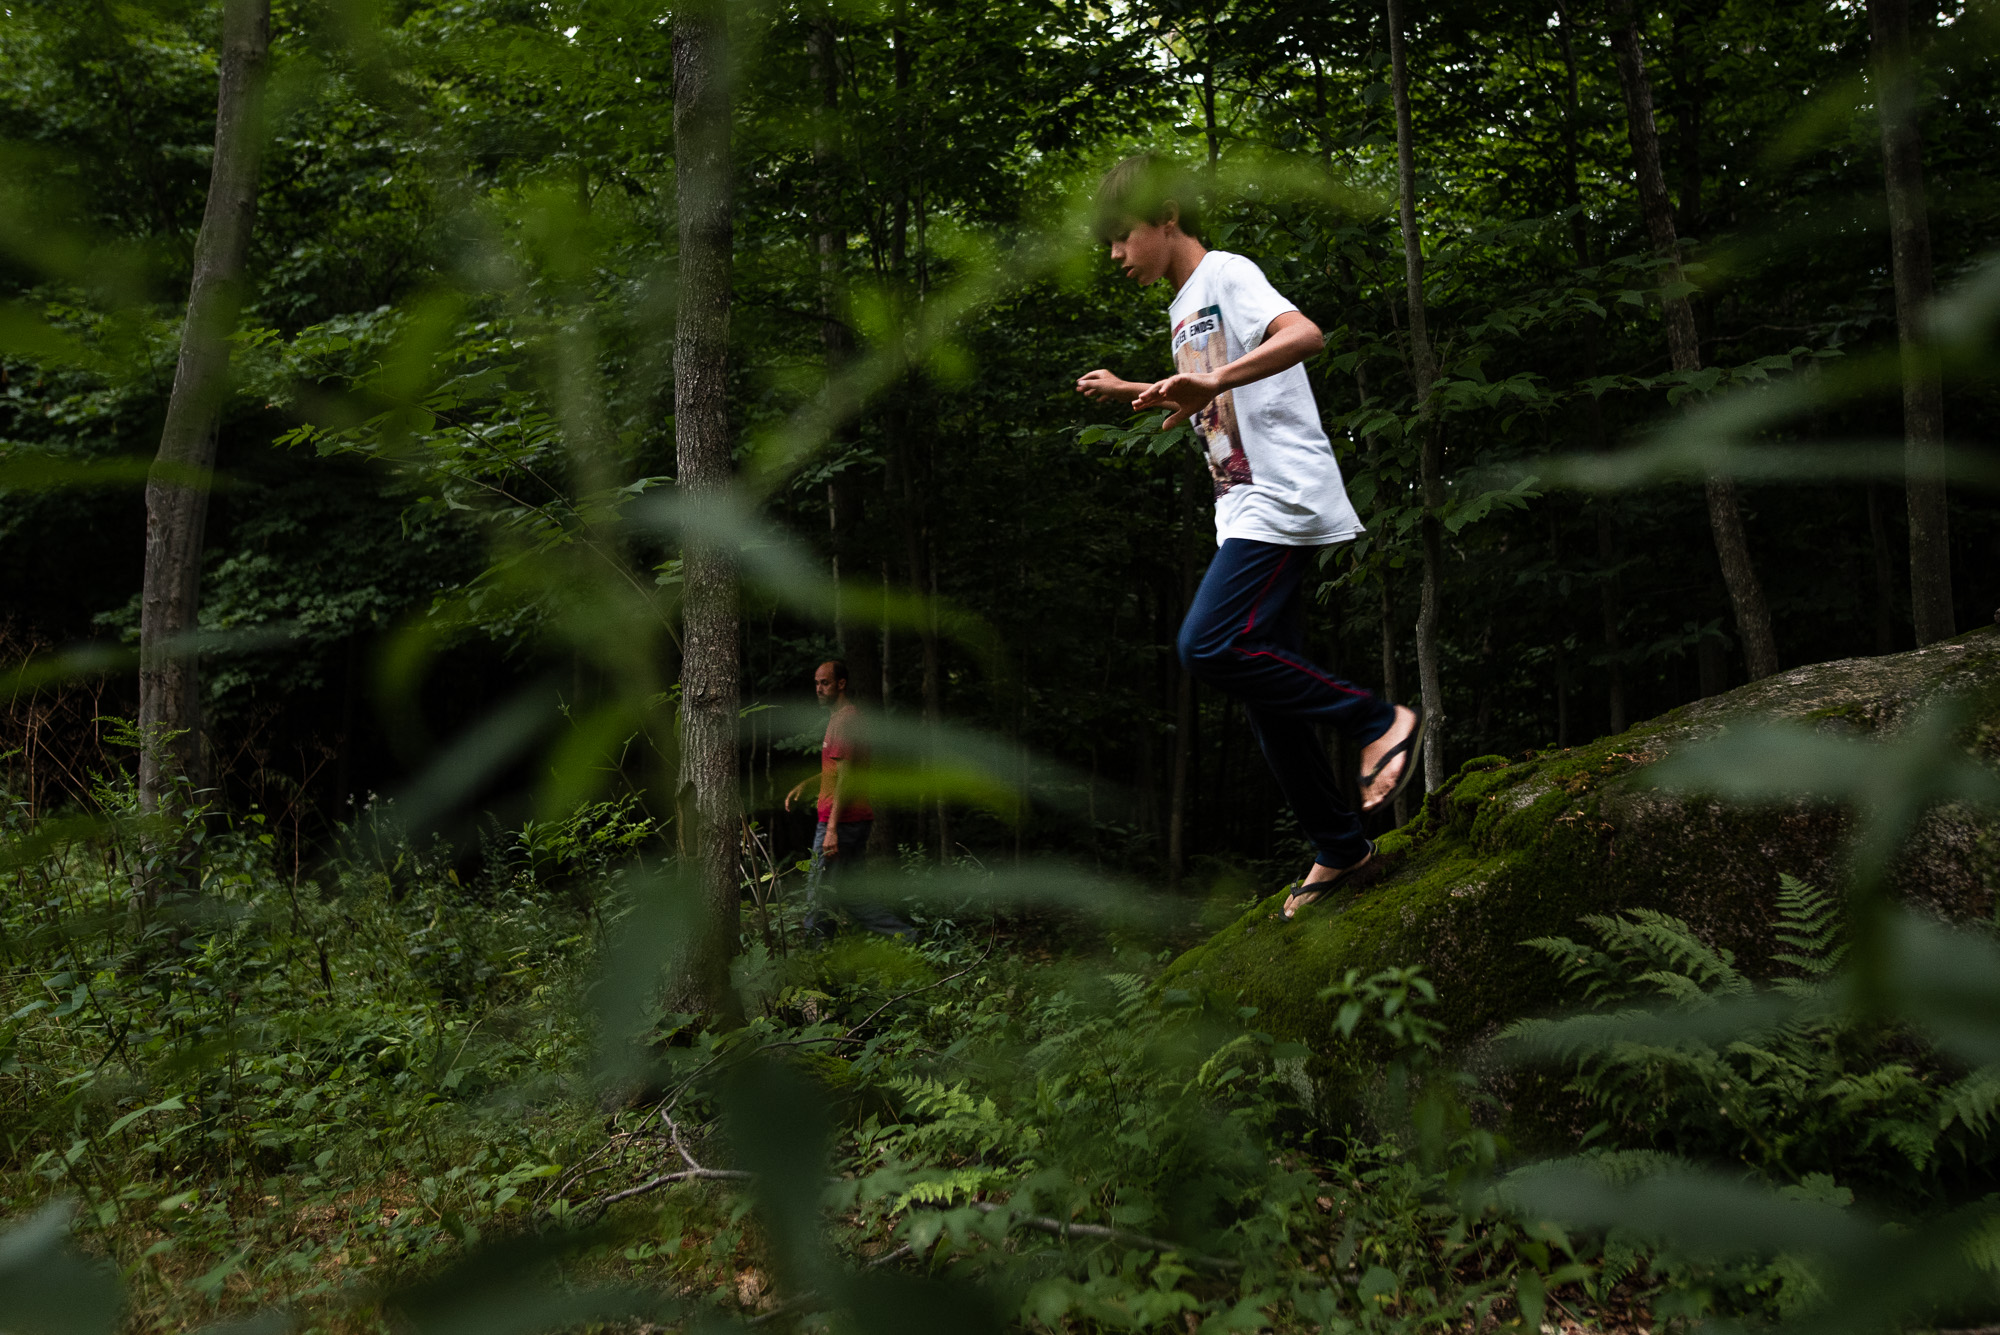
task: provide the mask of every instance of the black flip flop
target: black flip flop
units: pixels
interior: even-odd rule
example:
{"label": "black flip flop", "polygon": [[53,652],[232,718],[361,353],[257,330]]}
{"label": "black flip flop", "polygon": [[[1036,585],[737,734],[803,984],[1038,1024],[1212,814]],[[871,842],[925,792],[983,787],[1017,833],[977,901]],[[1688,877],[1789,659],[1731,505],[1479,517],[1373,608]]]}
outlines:
{"label": "black flip flop", "polygon": [[1349,867],[1341,869],[1332,877],[1305,888],[1302,881],[1294,883],[1286,888],[1288,901],[1295,898],[1299,901],[1280,911],[1280,918],[1287,923],[1295,922],[1300,912],[1318,903],[1334,891],[1345,888],[1361,873],[1374,867],[1375,847],[1371,840],[1367,852],[1361,860]]}
{"label": "black flip flop", "polygon": [[1407,755],[1403,769],[1389,793],[1377,801],[1363,806],[1363,812],[1375,811],[1390,805],[1406,790],[1417,770],[1419,754],[1426,728],[1426,720],[1420,704],[1404,706],[1410,708],[1415,716],[1415,722],[1406,737],[1390,749],[1375,767],[1361,778],[1361,785],[1364,791],[1398,755]]}

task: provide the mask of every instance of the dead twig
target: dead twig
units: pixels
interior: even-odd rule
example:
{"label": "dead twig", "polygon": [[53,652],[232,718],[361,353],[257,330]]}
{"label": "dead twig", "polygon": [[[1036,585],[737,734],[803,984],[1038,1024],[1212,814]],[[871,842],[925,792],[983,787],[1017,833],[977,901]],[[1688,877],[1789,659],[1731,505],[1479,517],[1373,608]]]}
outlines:
{"label": "dead twig", "polygon": [[[1242,1269],[1242,1263],[1228,1258],[1213,1257],[1185,1251],[1181,1244],[1107,1226],[1075,1223],[1046,1216],[1013,1216],[1009,1225],[1031,1229],[1066,1239],[1077,1237],[1116,1242],[1129,1247],[1179,1254],[1192,1264],[1219,1270]],[[974,1202],[973,1207],[984,1213],[1001,1212],[1005,1206],[988,1202]]]}

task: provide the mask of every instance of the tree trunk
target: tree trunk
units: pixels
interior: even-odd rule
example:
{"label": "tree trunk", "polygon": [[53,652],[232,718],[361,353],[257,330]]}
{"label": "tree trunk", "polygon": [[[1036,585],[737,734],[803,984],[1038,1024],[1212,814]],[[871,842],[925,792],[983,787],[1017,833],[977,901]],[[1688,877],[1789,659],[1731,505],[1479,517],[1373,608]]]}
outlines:
{"label": "tree trunk", "polygon": [[[143,811],[180,823],[185,792],[204,785],[198,654],[189,640],[198,630],[199,587],[209,493],[205,476],[216,464],[219,415],[228,390],[229,338],[236,325],[246,283],[247,256],[254,220],[262,141],[261,104],[269,51],[269,0],[228,0],[224,7],[215,140],[205,212],[195,245],[192,280],[175,373],[156,461],[145,489],[147,520],[141,606],[139,726],[145,739],[140,758],[139,799]],[[141,892],[154,898],[174,880],[190,886],[199,876],[199,844],[178,834],[165,833],[147,862],[176,871],[145,876]]]}
{"label": "tree trunk", "polygon": [[[840,155],[835,118],[840,89],[840,55],[836,23],[830,11],[814,19],[809,32],[809,54],[813,78],[820,89],[820,107],[814,128],[814,202],[820,277],[821,339],[829,387],[851,360],[854,340],[844,318],[844,275],[847,233],[838,220]],[[880,704],[875,625],[855,626],[840,610],[838,583],[844,573],[851,582],[865,567],[856,554],[857,536],[865,527],[865,494],[849,469],[833,474],[828,493],[836,594],[836,641],[850,671],[850,692],[863,707]],[[852,447],[851,430],[842,427],[841,449]],[[871,836],[871,849],[881,842]]]}
{"label": "tree trunk", "polygon": [[[1618,558],[1612,498],[1599,496],[1593,505],[1599,562],[1602,570],[1599,588],[1601,634],[1607,666],[1606,716],[1612,733],[1624,731],[1627,714],[1620,625],[1622,599],[1615,570]],[[1567,5],[1558,0],[1556,7],[1558,37],[1566,72],[1567,96],[1564,123],[1565,161],[1565,200],[1571,211],[1571,242],[1580,269],[1592,267],[1587,225],[1581,207],[1578,129],[1582,117],[1579,72],[1572,31],[1573,23]],[[1597,369],[1597,354],[1603,339],[1603,317],[1587,314],[1581,351],[1585,370],[1593,376]],[[1585,422],[1593,450],[1601,453],[1610,447],[1599,401],[1594,395],[1583,399]],[[1568,737],[1567,690],[1559,701],[1558,738]]]}
{"label": "tree trunk", "polygon": [[1587,221],[1582,207],[1578,139],[1578,127],[1581,120],[1580,81],[1572,33],[1572,22],[1566,4],[1559,0],[1555,5],[1558,37],[1566,74],[1567,96],[1563,129],[1565,156],[1565,205],[1568,212],[1572,244],[1582,268],[1591,266]]}
{"label": "tree trunk", "polygon": [[1923,321],[1933,294],[1933,272],[1926,204],[1922,144],[1917,123],[1916,84],[1910,49],[1908,0],[1869,0],[1877,106],[1882,136],[1902,368],[1912,606],[1916,643],[1921,647],[1955,634],[1946,485],[1941,479],[1925,476],[1924,459],[1938,448],[1943,436],[1941,382],[1926,348]]}
{"label": "tree trunk", "polygon": [[[935,738],[942,726],[942,661],[937,609],[939,597],[938,564],[934,548],[926,551],[930,601],[923,624],[923,680],[925,722]],[[935,808],[940,866],[951,866],[953,845],[950,816],[946,799],[938,797]]]}
{"label": "tree trunk", "polygon": [[[1169,804],[1167,861],[1169,888],[1178,888],[1184,871],[1194,735],[1195,685],[1193,676],[1177,658],[1173,660],[1175,733]],[[1200,513],[1195,501],[1194,456],[1188,454],[1175,488],[1180,542],[1180,610],[1184,619],[1196,591],[1194,528]]]}
{"label": "tree trunk", "polygon": [[[1381,649],[1383,693],[1391,702],[1400,702],[1402,698],[1396,646],[1397,641],[1396,608],[1389,567],[1385,561],[1380,568]],[[1392,815],[1396,828],[1406,824],[1409,818],[1406,790],[1395,799]]]}
{"label": "tree trunk", "polygon": [[[1679,260],[1672,205],[1665,188],[1652,100],[1633,0],[1615,0],[1612,33],[1628,114],[1628,128],[1643,213],[1655,251],[1667,262],[1662,293],[1671,366],[1677,371],[1699,371],[1701,364],[1698,335]],[[1705,481],[1705,499],[1718,556],[1751,680],[1775,674],[1779,662],[1768,609],[1748,548],[1733,479],[1714,475]]]}
{"label": "tree trunk", "polygon": [[1419,689],[1428,727],[1424,743],[1425,789],[1432,792],[1443,782],[1446,730],[1439,665],[1438,640],[1442,554],[1442,437],[1436,420],[1432,391],[1437,375],[1434,353],[1428,335],[1423,283],[1424,262],[1415,208],[1414,151],[1407,64],[1399,0],[1386,0],[1397,138],[1399,217],[1405,254],[1409,323],[1410,366],[1418,401],[1418,428],[1422,498],[1425,510],[1421,525],[1422,555],[1422,596],[1417,626]]}
{"label": "tree trunk", "polygon": [[[674,353],[678,485],[695,504],[726,493],[732,482],[726,375],[732,276],[732,183],[726,6],[719,0],[691,1],[677,9],[674,39],[674,130],[678,195],[679,287]],[[735,1012],[727,970],[740,944],[738,747],[739,665],[738,599],[735,574],[726,552],[691,542],[684,553],[683,654],[681,669],[681,789],[688,799],[678,804],[694,827],[683,832],[683,850],[691,859],[701,902],[700,922],[684,958],[679,988],[683,1000],[727,1016]]]}
{"label": "tree trunk", "polygon": [[1870,481],[1866,490],[1867,514],[1869,524],[1875,592],[1874,611],[1875,650],[1878,655],[1886,655],[1894,651],[1893,612],[1893,562],[1879,484]]}
{"label": "tree trunk", "polygon": [[1595,506],[1598,553],[1603,572],[1600,584],[1600,610],[1603,640],[1608,669],[1607,692],[1607,731],[1612,734],[1623,732],[1627,725],[1627,705],[1622,659],[1622,596],[1616,572],[1618,557],[1613,519],[1608,501],[1601,498]]}
{"label": "tree trunk", "polygon": [[1681,179],[1677,207],[1677,233],[1688,236],[1697,235],[1703,223],[1702,198],[1703,165],[1701,146],[1706,85],[1703,55],[1699,48],[1703,36],[1700,21],[1685,2],[1675,10],[1669,59],[1674,89],[1677,173]]}

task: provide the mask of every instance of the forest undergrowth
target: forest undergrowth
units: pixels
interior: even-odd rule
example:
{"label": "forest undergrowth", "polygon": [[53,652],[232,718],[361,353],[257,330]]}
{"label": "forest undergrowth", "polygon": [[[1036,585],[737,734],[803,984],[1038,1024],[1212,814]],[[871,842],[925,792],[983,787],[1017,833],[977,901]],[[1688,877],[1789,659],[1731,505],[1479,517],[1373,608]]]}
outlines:
{"label": "forest undergrowth", "polygon": [[[1767,1322],[1811,1310],[1825,1286],[1811,1259],[1782,1254],[1724,1260],[1653,1245],[1631,1230],[1568,1231],[1537,1221],[1510,1196],[1509,1109],[1439,1051],[1431,984],[1410,967],[1328,981],[1340,1028],[1394,1054],[1357,1105],[1327,1106],[1312,1053],[1258,1032],[1256,1014],[1151,984],[1171,949],[1083,918],[925,912],[924,873],[909,873],[918,943],[852,937],[806,947],[782,866],[745,915],[751,946],[736,968],[745,1023],[711,1029],[653,1007],[637,1065],[620,1062],[601,1025],[606,962],[645,892],[654,829],[627,804],[598,804],[565,821],[483,833],[479,859],[359,841],[305,876],[283,872],[261,815],[205,817],[200,895],[135,896],[144,831],[123,779],[98,785],[101,818],[85,826],[11,806],[0,1029],[0,1216],[70,1209],[79,1245],[122,1276],[130,1330],[191,1330],[228,1314],[281,1309],[304,1331],[426,1329],[454,1275],[519,1245],[528,1271],[660,1297],[592,1330],[745,1322],[812,1325],[835,1269],[875,1280],[928,1271],[998,1330],[1649,1329],[1717,1315]],[[1859,1192],[1913,1213],[1964,1204],[1989,1186],[1998,1081],[1952,1069],[1907,1032],[1846,1019],[1830,1001],[1818,1015],[1736,1043],[1596,1044],[1561,1021],[1519,1025],[1508,1037],[1568,1071],[1572,1116],[1591,1121],[1576,1162],[1612,1182],[1680,1163],[1733,1165],[1750,1181],[1844,1209]],[[1528,942],[1602,1011],[1656,995],[1690,1011],[1763,987],[1676,919],[1644,913],[1590,921],[1602,944]],[[1834,901],[1796,882],[1787,888],[1776,988],[1796,999],[1826,988],[1847,947]],[[788,1180],[829,1228],[822,1238],[777,1237],[752,1173]],[[766,1120],[739,1149],[722,1129],[732,1102]]]}

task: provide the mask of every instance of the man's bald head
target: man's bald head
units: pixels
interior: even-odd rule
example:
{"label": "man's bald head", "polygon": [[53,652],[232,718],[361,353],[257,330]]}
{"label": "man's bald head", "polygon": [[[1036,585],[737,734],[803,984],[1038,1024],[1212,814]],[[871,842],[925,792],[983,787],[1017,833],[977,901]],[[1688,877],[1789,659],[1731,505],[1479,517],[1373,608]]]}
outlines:
{"label": "man's bald head", "polygon": [[823,705],[836,705],[845,700],[848,684],[848,669],[844,662],[837,660],[829,660],[819,665],[815,672],[814,682],[816,698]]}

